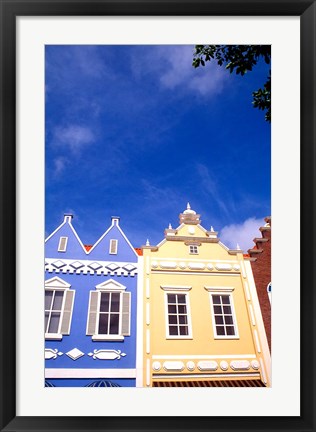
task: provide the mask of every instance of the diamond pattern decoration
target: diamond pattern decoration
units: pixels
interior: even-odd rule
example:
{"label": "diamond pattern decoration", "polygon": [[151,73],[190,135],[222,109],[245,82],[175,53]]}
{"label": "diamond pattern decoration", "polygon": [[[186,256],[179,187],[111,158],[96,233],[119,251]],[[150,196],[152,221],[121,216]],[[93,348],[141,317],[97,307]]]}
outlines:
{"label": "diamond pattern decoration", "polygon": [[136,269],[136,266],[135,266],[131,264],[128,264],[126,265],[122,268],[128,271],[128,272],[132,271]]}
{"label": "diamond pattern decoration", "polygon": [[108,265],[107,264],[106,268],[112,271],[114,271],[118,269],[119,267],[117,264],[113,263],[112,263]]}
{"label": "diamond pattern decoration", "polygon": [[96,262],[94,262],[88,265],[88,267],[89,267],[93,270],[97,270],[101,268],[102,266],[102,265]]}
{"label": "diamond pattern decoration", "polygon": [[67,265],[66,264],[60,260],[58,260],[52,263],[52,264],[54,267],[58,268],[58,269],[63,267]]}
{"label": "diamond pattern decoration", "polygon": [[84,267],[84,264],[80,263],[82,262],[76,261],[72,263],[71,262],[70,266],[77,270],[82,267]]}
{"label": "diamond pattern decoration", "polygon": [[73,360],[76,360],[84,355],[84,353],[79,350],[80,349],[75,348],[65,354]]}

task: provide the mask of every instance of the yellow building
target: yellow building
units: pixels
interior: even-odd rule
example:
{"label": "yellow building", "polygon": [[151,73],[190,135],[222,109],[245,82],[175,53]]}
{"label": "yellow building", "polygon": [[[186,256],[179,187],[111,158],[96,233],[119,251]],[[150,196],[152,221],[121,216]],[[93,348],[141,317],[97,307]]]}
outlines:
{"label": "yellow building", "polygon": [[165,239],[155,247],[149,245],[143,246],[143,315],[141,320],[143,324],[143,333],[140,342],[143,347],[143,357],[142,362],[143,376],[137,385],[146,387],[169,386],[271,386],[270,355],[250,263],[239,248],[230,250],[220,242],[214,229],[206,230],[200,224],[200,216],[188,206],[180,216],[180,226],[176,229],[169,228],[165,230]]}

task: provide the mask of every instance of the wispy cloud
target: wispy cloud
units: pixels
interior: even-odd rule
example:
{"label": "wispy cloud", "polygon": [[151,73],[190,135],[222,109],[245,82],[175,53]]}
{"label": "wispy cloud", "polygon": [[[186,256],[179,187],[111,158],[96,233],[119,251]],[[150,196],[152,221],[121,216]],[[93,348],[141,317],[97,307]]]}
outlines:
{"label": "wispy cloud", "polygon": [[93,133],[90,128],[74,124],[63,127],[55,127],[53,134],[53,145],[58,147],[59,146],[65,147],[69,149],[72,153],[76,155],[80,154],[82,150],[86,147],[90,145],[95,141],[95,137]]}
{"label": "wispy cloud", "polygon": [[240,247],[245,252],[254,246],[253,239],[260,236],[259,228],[264,225],[264,218],[259,219],[252,217],[239,224],[231,224],[224,227],[220,232],[220,239],[224,244],[230,248],[235,249],[238,243]]}
{"label": "wispy cloud", "polygon": [[195,69],[192,65],[194,46],[184,45],[166,46],[155,46],[142,51],[142,56],[136,56],[132,58],[132,69],[135,75],[140,77],[151,74],[155,75],[161,87],[172,90],[176,88],[181,89],[185,92],[194,92],[206,96],[220,94],[224,87],[228,74],[214,63],[210,62],[205,68],[202,67]]}
{"label": "wispy cloud", "polygon": [[58,157],[54,160],[53,165],[54,163],[54,173],[55,177],[59,177],[64,171],[66,167],[67,163],[67,159],[64,157]]}

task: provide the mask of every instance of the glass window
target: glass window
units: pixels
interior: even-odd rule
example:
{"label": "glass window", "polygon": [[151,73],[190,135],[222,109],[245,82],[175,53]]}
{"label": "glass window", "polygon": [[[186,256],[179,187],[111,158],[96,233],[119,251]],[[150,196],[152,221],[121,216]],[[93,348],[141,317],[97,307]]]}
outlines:
{"label": "glass window", "polygon": [[235,336],[236,332],[231,302],[231,296],[226,294],[221,295],[212,295],[213,310],[214,314],[215,328],[215,332],[216,336]]}
{"label": "glass window", "polygon": [[168,332],[169,336],[189,336],[188,308],[187,307],[187,294],[167,294],[168,312]]}

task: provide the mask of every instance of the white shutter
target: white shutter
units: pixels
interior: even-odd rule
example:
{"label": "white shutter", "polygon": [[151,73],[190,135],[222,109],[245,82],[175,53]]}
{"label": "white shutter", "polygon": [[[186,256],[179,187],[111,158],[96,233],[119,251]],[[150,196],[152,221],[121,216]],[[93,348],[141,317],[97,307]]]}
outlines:
{"label": "white shutter", "polygon": [[117,252],[118,240],[112,239],[110,241],[110,248],[109,253],[112,254],[117,254]]}
{"label": "white shutter", "polygon": [[90,291],[90,298],[88,316],[86,334],[89,335],[94,335],[98,332],[96,332],[96,327],[98,312],[98,306],[99,292],[95,291]]}
{"label": "white shutter", "polygon": [[129,292],[124,292],[122,295],[122,335],[125,336],[129,336],[130,334],[130,319],[131,299],[131,293]]}
{"label": "white shutter", "polygon": [[70,330],[72,313],[74,300],[75,292],[74,290],[66,290],[64,293],[65,296],[63,313],[60,331],[61,334],[70,334]]}

